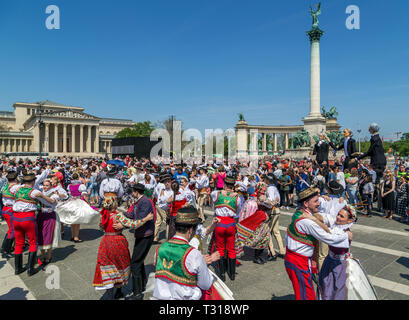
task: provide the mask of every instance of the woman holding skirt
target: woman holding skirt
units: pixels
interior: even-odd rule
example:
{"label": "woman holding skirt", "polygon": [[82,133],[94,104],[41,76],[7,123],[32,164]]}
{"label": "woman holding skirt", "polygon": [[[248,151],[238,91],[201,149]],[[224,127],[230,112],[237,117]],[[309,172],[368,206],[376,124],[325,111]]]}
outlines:
{"label": "woman holding skirt", "polygon": [[42,257],[42,261],[43,265],[48,265],[51,261],[52,250],[59,247],[61,243],[61,239],[60,224],[59,218],[55,211],[55,208],[60,197],[56,189],[52,187],[51,181],[47,179],[43,184],[43,193],[47,196],[55,201],[54,203],[49,203],[42,199],[40,200],[41,204],[41,207],[36,217],[37,221],[38,233],[38,246],[41,251]]}
{"label": "woman holding skirt", "polygon": [[[140,220],[131,220],[127,218],[121,213],[117,211],[118,204],[114,196],[105,196],[103,202],[103,208],[100,213],[101,217],[100,227],[105,233],[99,245],[97,262],[93,284],[96,290],[108,290],[108,295],[109,299],[117,299],[123,296],[121,291],[121,287],[127,284],[130,276],[130,254],[126,237],[122,233],[122,231],[118,231],[113,228],[113,224],[119,222],[124,226],[136,229],[153,219],[153,213]],[[117,294],[113,295],[114,288],[118,288]]]}
{"label": "woman holding skirt", "polygon": [[57,204],[56,211],[59,215],[61,222],[65,224],[70,225],[72,234],[71,241],[77,243],[82,242],[79,237],[80,224],[87,224],[92,223],[93,219],[99,216],[98,212],[93,208],[84,200],[87,195],[86,186],[78,180],[79,176],[76,172],[72,176],[73,181],[71,183],[68,187],[70,198],[69,200],[63,203]]}
{"label": "woman holding skirt", "polygon": [[[370,280],[358,259],[354,258],[350,252],[350,248],[336,248],[329,245],[329,252],[323,263],[319,276],[319,292],[322,300],[377,300],[376,292],[371,283]],[[341,209],[336,217],[329,215],[325,215],[323,221],[329,228],[330,233],[335,234],[348,231],[358,218],[355,210],[352,206],[348,205]],[[306,214],[305,217],[314,220],[316,218]]]}

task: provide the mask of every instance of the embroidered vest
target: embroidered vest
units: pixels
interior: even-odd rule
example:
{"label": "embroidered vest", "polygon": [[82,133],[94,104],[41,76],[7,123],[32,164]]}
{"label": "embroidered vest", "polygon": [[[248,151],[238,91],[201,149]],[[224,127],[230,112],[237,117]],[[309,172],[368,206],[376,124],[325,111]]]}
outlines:
{"label": "embroidered vest", "polygon": [[189,244],[182,240],[173,238],[163,244],[157,249],[157,253],[155,278],[162,277],[179,284],[187,286],[196,287],[197,285],[197,276],[188,272],[185,266],[185,260],[189,252],[194,249]]}
{"label": "embroidered vest", "polygon": [[302,220],[300,217],[303,213],[302,209],[299,209],[293,214],[291,222],[287,229],[287,232],[288,236],[295,240],[313,247],[317,244],[318,241],[312,236],[307,234],[304,234],[300,232],[296,229],[295,225],[297,221]]}
{"label": "embroidered vest", "polygon": [[16,203],[18,201],[20,201],[25,202],[33,204],[38,204],[38,201],[35,199],[33,199],[29,196],[32,190],[34,190],[33,188],[25,187],[20,187],[16,193],[15,198]]}
{"label": "embroidered vest", "polygon": [[15,195],[11,193],[9,189],[10,189],[10,185],[9,184],[5,184],[7,185],[4,185],[1,191],[2,193],[2,197],[5,198],[11,199],[13,200],[15,199]]}
{"label": "embroidered vest", "polygon": [[81,196],[81,192],[79,190],[80,184],[70,184],[69,187],[70,193],[72,197],[79,197]]}
{"label": "embroidered vest", "polygon": [[232,193],[227,193],[227,197],[223,196],[221,192],[220,191],[214,205],[215,210],[217,208],[219,208],[226,207],[236,213],[237,207],[238,196],[232,197],[228,196]]}

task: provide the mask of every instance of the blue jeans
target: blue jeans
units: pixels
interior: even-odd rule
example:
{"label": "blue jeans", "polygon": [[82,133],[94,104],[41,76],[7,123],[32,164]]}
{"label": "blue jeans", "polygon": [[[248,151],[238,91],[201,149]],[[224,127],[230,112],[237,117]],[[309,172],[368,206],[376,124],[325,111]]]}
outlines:
{"label": "blue jeans", "polygon": [[349,195],[349,200],[350,204],[354,204],[358,203],[358,191],[356,189],[354,190],[347,189],[348,197]]}

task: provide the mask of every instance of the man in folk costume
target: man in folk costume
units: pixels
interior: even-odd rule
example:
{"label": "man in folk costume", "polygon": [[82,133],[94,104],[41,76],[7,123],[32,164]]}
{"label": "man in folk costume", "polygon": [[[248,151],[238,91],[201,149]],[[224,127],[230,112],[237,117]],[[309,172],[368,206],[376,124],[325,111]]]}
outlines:
{"label": "man in folk costume", "polygon": [[[235,242],[236,230],[236,222],[238,218],[243,200],[238,194],[233,191],[235,180],[232,176],[226,176],[224,183],[224,188],[220,191],[212,191],[211,196],[215,210],[215,216],[221,220],[216,226],[214,233],[215,246],[220,255],[220,259],[217,264],[216,267],[217,274],[223,282],[225,279],[225,271],[231,280],[235,280],[236,258]],[[225,257],[227,254],[227,260]]]}
{"label": "man in folk costume", "polygon": [[[135,240],[134,247],[131,259],[131,266],[133,289],[133,295],[125,299],[129,300],[142,300],[144,296],[142,292],[145,291],[147,280],[145,269],[144,261],[152,245],[154,236],[155,224],[153,220],[149,221],[143,226],[134,231]],[[135,203],[133,204],[125,215],[127,217],[134,220],[144,220],[150,213],[154,214],[154,208],[152,200],[148,199],[144,193],[145,189],[144,185],[137,183],[133,188],[133,195],[135,199]],[[120,230],[123,228],[122,224],[115,224],[113,228]]]}
{"label": "man in folk costume", "polygon": [[156,206],[157,217],[156,218],[154,238],[154,243],[157,244],[159,243],[159,230],[162,223],[165,222],[167,226],[166,229],[166,238],[168,239],[169,230],[170,214],[170,207],[174,199],[174,191],[172,188],[171,176],[166,174],[167,175],[163,175],[160,181],[164,184],[164,189],[158,184],[160,192],[158,195],[158,200]]}
{"label": "man in folk costume", "polygon": [[198,204],[200,217],[203,222],[205,221],[204,210],[204,202],[207,196],[207,189],[209,186],[209,179],[207,173],[207,167],[205,166],[201,166],[203,167],[199,167],[200,176],[196,179],[196,188],[198,192],[198,197],[197,195],[198,200]]}
{"label": "man in folk costume", "polygon": [[12,222],[13,216],[13,206],[15,202],[15,193],[19,185],[17,179],[18,175],[16,171],[10,171],[7,175],[8,184],[7,182],[2,189],[2,203],[3,201],[2,215],[6,222],[8,227],[8,230],[5,236],[2,246],[1,250],[3,258],[10,258],[12,246],[14,239],[14,234]]}
{"label": "man in folk costume", "polygon": [[20,274],[26,270],[22,267],[22,254],[25,242],[25,236],[27,236],[29,242],[28,275],[30,276],[35,273],[34,267],[36,260],[36,254],[38,245],[37,238],[37,231],[36,212],[38,208],[39,199],[43,199],[50,203],[56,202],[38,190],[34,189],[35,181],[36,177],[34,173],[29,173],[23,176],[23,185],[16,190],[15,198],[15,202],[13,206],[13,228],[15,235],[15,275]]}
{"label": "man in folk costume", "polygon": [[[268,185],[266,193],[266,196],[271,203],[274,204],[270,208],[272,214],[272,218],[270,224],[271,227],[270,232],[271,236],[269,242],[269,250],[271,254],[268,259],[268,261],[276,261],[277,257],[284,258],[285,251],[282,239],[279,228],[280,209],[278,208],[280,203],[280,194],[277,188],[274,184],[274,176],[266,176],[266,181]],[[274,237],[277,243],[279,252],[275,254],[275,251],[272,239]]]}
{"label": "man in folk costume", "polygon": [[176,233],[174,237],[157,248],[154,258],[155,271],[155,284],[153,297],[160,300],[200,300],[204,291],[210,289],[213,282],[213,278],[210,273],[205,259],[199,250],[188,244],[195,234],[199,221],[197,210],[191,207],[187,207],[179,210],[175,221]]}
{"label": "man in folk costume", "polygon": [[292,283],[296,300],[316,300],[316,296],[312,280],[312,256],[317,250],[318,241],[322,241],[334,247],[347,247],[351,238],[352,240],[352,233],[348,232],[341,234],[331,234],[324,230],[322,226],[311,220],[302,217],[303,214],[314,215],[318,213],[319,204],[318,193],[315,188],[308,188],[300,193],[299,198],[300,206],[293,215],[291,222],[288,228],[286,237],[287,247],[285,258],[285,265],[287,273]]}
{"label": "man in folk costume", "polygon": [[123,187],[122,184],[119,179],[115,178],[115,177],[118,173],[118,171],[116,167],[113,168],[107,172],[107,178],[103,180],[100,186],[99,194],[101,199],[102,199],[106,196],[112,196],[116,198],[121,198],[124,193]]}

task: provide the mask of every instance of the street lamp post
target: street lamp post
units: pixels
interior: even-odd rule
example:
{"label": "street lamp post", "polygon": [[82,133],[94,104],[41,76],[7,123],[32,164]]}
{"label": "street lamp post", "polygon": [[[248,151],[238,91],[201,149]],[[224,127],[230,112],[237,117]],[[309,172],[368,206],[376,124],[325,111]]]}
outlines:
{"label": "street lamp post", "polygon": [[42,104],[40,101],[39,106],[39,138],[39,154],[40,160],[42,157],[42,146],[41,131],[43,123],[42,118]]}
{"label": "street lamp post", "polygon": [[359,150],[359,154],[361,151],[361,147],[360,138],[360,134],[362,130],[360,129],[357,130],[358,134],[358,138]]}

